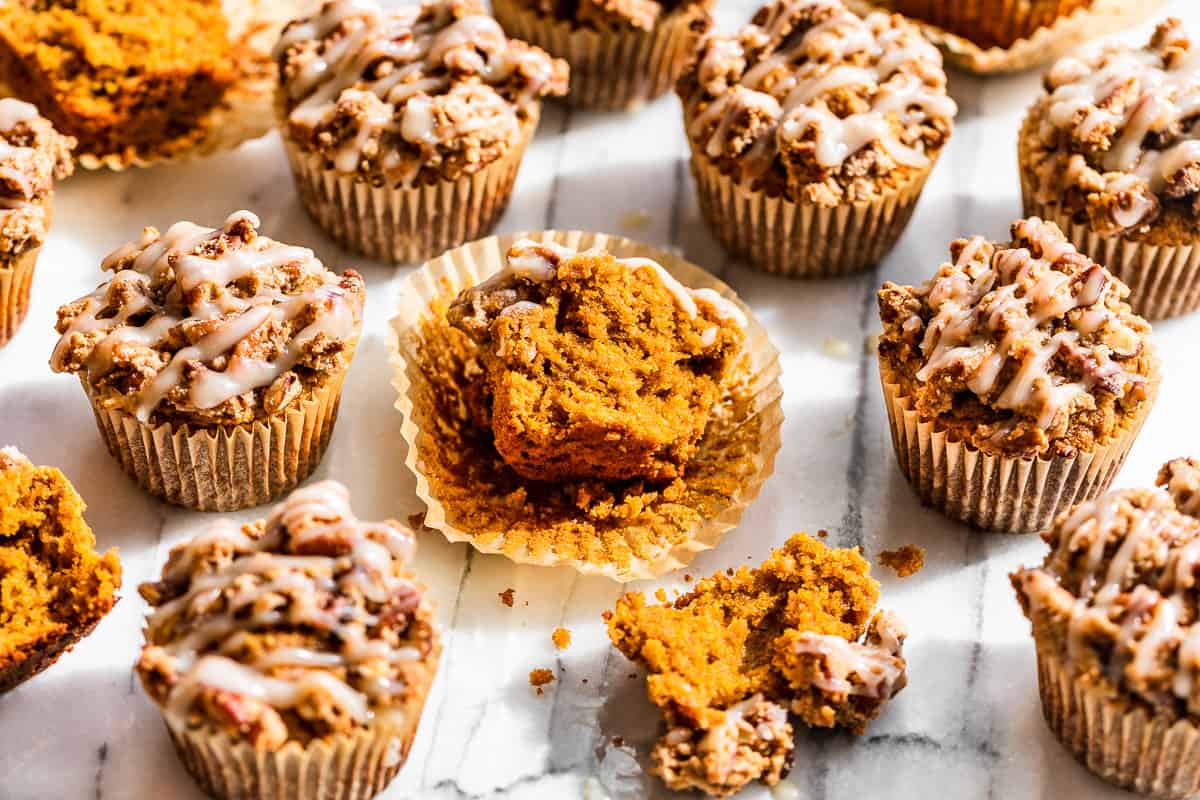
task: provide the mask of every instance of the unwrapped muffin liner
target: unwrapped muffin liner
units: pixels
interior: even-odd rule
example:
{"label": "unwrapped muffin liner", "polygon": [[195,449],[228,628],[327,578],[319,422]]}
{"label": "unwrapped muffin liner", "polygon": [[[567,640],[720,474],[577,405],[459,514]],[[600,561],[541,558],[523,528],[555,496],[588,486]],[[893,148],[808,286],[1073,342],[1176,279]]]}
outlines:
{"label": "unwrapped muffin liner", "polygon": [[1080,679],[1070,668],[1061,654],[1038,642],[1038,678],[1044,718],[1053,734],[1076,759],[1097,776],[1117,786],[1145,795],[1164,798],[1185,798],[1200,794],[1200,729],[1188,719],[1158,715],[1102,685]]}
{"label": "unwrapped muffin liner", "polygon": [[37,260],[40,252],[39,247],[25,251],[10,261],[0,265],[0,346],[5,345],[14,335],[26,316],[29,305],[31,288]]}
{"label": "unwrapped muffin liner", "polygon": [[[1012,72],[1029,69],[1049,62],[1065,54],[1085,41],[1130,27],[1149,17],[1165,4],[1167,0],[1095,0],[1088,6],[1062,16],[1051,26],[1039,28],[1031,35],[1023,36],[1008,47],[981,47],[965,37],[951,33],[943,27],[916,19],[911,20],[921,28],[924,35],[942,50],[948,63],[958,68],[980,74]],[[1027,26],[1026,18],[1032,5],[1028,0],[925,0],[924,4],[935,10],[929,15],[944,21],[953,19],[963,22],[985,16],[991,19],[1011,18],[1015,36],[1024,33]],[[885,0],[845,0],[847,6],[860,15],[875,11],[891,12],[895,6]],[[1061,2],[1063,9],[1070,8],[1067,3]]]}
{"label": "unwrapped muffin liner", "polygon": [[635,108],[667,92],[694,55],[700,36],[692,25],[708,27],[708,16],[703,3],[689,3],[677,10],[666,13],[649,32],[628,26],[601,30],[581,26],[576,22],[541,13],[521,0],[492,0],[493,12],[508,36],[536,45],[568,62],[570,69],[570,84],[566,102],[574,107],[593,110],[626,110]]}
{"label": "unwrapped muffin liner", "polygon": [[[769,341],[767,331],[726,284],[680,257],[619,236],[582,232],[547,231],[486,238],[461,247],[431,261],[407,278],[400,291],[399,308],[388,329],[394,385],[398,395],[396,406],[403,418],[402,435],[407,447],[406,464],[416,477],[418,496],[427,508],[423,525],[441,532],[450,542],[468,542],[481,552],[501,554],[516,562],[548,566],[567,565],[585,574],[599,574],[621,582],[654,577],[687,565],[698,553],[715,547],[727,531],[736,526],[747,506],[754,500],[774,468],[782,421],[779,353]],[[754,469],[724,508],[697,523],[679,543],[664,546],[653,558],[635,558],[628,566],[572,558],[553,551],[545,555],[506,547],[504,532],[463,529],[434,492],[423,469],[419,442],[421,425],[428,421],[414,404],[417,388],[429,385],[418,358],[421,323],[438,300],[476,285],[502,269],[510,245],[522,238],[558,243],[579,250],[601,248],[618,257],[647,257],[660,263],[669,273],[690,288],[711,288],[737,303],[748,319],[743,353],[747,356],[744,384],[750,399],[741,405],[745,415],[736,425],[758,425],[758,447],[753,456]],[[721,441],[710,448],[713,460],[722,457]]]}
{"label": "unwrapped muffin liner", "polygon": [[336,420],[344,373],[333,376],[309,396],[264,421],[235,425],[204,427],[168,422],[155,425],[144,423],[124,410],[102,407],[88,390],[98,427],[110,453],[146,492],[172,504],[199,511],[234,511],[270,503],[308,477],[318,465],[330,439]]}
{"label": "unwrapped muffin liner", "polygon": [[754,269],[789,278],[829,278],[859,273],[877,264],[891,250],[907,226],[933,164],[897,187],[888,187],[870,201],[828,207],[804,200],[796,202],[781,196],[774,197],[735,181],[735,176],[723,174],[717,164],[692,143],[691,168],[695,179],[700,208],[710,230],[728,252],[747,261]]}
{"label": "unwrapped muffin liner", "polygon": [[1017,534],[1042,531],[1049,528],[1056,515],[1080,503],[1094,498],[1110,487],[1156,398],[1152,393],[1139,414],[1115,440],[1069,458],[1057,456],[1026,458],[985,453],[965,443],[952,441],[946,431],[938,431],[933,421],[921,420],[910,398],[903,396],[900,384],[890,381],[887,367],[881,364],[882,388],[898,466],[923,503],[953,519],[983,530]]}
{"label": "unwrapped muffin liner", "polygon": [[403,263],[419,262],[491,231],[508,205],[524,153],[537,126],[540,110],[535,103],[530,117],[523,122],[518,142],[498,159],[471,175],[408,187],[376,186],[356,176],[343,174],[331,169],[322,155],[307,151],[284,134],[284,143],[303,206],[321,228],[344,248],[376,260]]}

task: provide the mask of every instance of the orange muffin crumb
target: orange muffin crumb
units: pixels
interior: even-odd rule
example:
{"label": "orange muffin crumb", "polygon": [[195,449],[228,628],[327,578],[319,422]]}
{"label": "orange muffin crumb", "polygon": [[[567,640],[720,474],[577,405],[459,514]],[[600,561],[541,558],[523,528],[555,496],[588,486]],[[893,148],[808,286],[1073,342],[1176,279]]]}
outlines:
{"label": "orange muffin crumb", "polygon": [[65,476],[52,467],[36,467],[13,448],[0,449],[0,599],[0,694],[45,669],[90,632],[115,603],[121,580],[121,567],[115,548],[100,556],[95,551],[95,537],[82,517],[85,505]]}
{"label": "orange muffin crumb", "polygon": [[887,550],[879,553],[879,562],[893,570],[901,578],[909,577],[922,569],[924,565],[925,548],[913,545],[905,545],[893,550]]}
{"label": "orange muffin crumb", "polygon": [[551,638],[557,649],[564,650],[570,646],[572,638],[571,630],[560,627],[554,630]]}
{"label": "orange muffin crumb", "polygon": [[544,691],[543,687],[553,682],[555,678],[551,670],[544,668],[535,668],[529,674],[529,682],[532,687],[536,688],[538,695],[542,695]]}
{"label": "orange muffin crumb", "polygon": [[514,600],[515,590],[510,587],[499,593],[499,597],[502,603],[507,607],[512,608],[514,604]]}

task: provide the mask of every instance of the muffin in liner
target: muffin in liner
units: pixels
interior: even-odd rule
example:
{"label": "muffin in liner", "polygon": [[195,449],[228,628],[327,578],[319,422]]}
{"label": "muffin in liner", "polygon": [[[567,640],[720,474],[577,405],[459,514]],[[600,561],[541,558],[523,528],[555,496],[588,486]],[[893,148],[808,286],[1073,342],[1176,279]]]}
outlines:
{"label": "muffin in liner", "polygon": [[689,3],[681,9],[667,13],[648,31],[631,27],[597,30],[541,13],[519,0],[495,0],[492,5],[494,14],[509,35],[536,45],[568,62],[571,68],[570,89],[565,102],[574,107],[593,110],[627,110],[635,108],[669,91],[694,53],[702,30],[708,27],[709,19],[705,3]]}
{"label": "muffin in liner", "polygon": [[965,443],[953,441],[930,420],[922,420],[886,366],[880,363],[882,389],[898,465],[924,505],[978,529],[1006,533],[1027,533],[1046,529],[1058,513],[1078,503],[1095,498],[1109,487],[1122,465],[1156,399],[1157,381],[1150,381],[1151,393],[1137,417],[1133,418],[1115,439],[1071,458],[1053,456],[1026,458],[985,453]]}
{"label": "muffin in liner", "polygon": [[30,293],[37,260],[40,252],[40,247],[27,250],[0,266],[0,346],[5,345],[14,335],[26,316],[29,307]]}
{"label": "muffin in liner", "polygon": [[[682,258],[621,237],[585,232],[548,231],[489,238],[460,247],[424,265],[405,280],[388,337],[398,409],[403,417],[402,435],[408,448],[406,463],[416,476],[417,493],[427,509],[424,524],[452,541],[466,541],[482,552],[501,554],[519,563],[570,566],[583,573],[603,575],[621,581],[652,577],[681,567],[702,551],[714,547],[735,524],[773,470],[782,420],[779,356],[762,326],[743,303],[737,303],[748,319],[743,355],[727,396],[721,400],[682,481],[686,488],[677,495],[646,492],[644,507],[624,517],[616,514],[593,526],[579,510],[546,491],[547,487],[519,480],[502,469],[479,483],[456,463],[497,460],[490,443],[465,454],[444,446],[449,435],[460,445],[471,423],[458,404],[457,388],[440,381],[431,368],[448,369],[459,379],[471,375],[471,359],[449,345],[465,348],[465,335],[444,323],[444,309],[460,290],[474,286],[502,269],[509,246],[523,237],[577,249],[602,248],[619,257],[641,256],[655,260],[687,287],[712,289],[737,302],[730,287]],[[629,508],[619,503],[623,496],[614,497],[613,507]]]}
{"label": "muffin in liner", "polygon": [[[1090,39],[1128,28],[1149,17],[1164,5],[1167,0],[1092,0],[1081,8],[1076,0],[959,0],[952,3],[941,0],[845,0],[847,6],[861,14],[877,11],[907,11],[926,36],[943,50],[948,63],[960,69],[979,74],[1014,72],[1029,69],[1051,61]],[[1007,47],[992,46],[984,47],[949,30],[973,26],[981,18],[988,19],[992,36],[997,40],[1016,40]],[[1050,26],[1038,26],[1034,20],[1056,18]],[[1009,27],[999,24],[999,20],[1011,20]]]}
{"label": "muffin in liner", "polygon": [[693,140],[691,162],[701,211],[707,225],[725,249],[758,270],[790,278],[822,278],[848,275],[864,271],[878,263],[895,245],[908,223],[936,159],[898,186],[886,187],[871,201],[827,207],[805,199],[798,202],[745,186],[732,175],[723,174],[718,165],[704,153],[698,151]]}
{"label": "muffin in liner", "polygon": [[330,440],[336,421],[344,372],[331,377],[308,396],[265,420],[237,425],[203,427],[169,422],[148,425],[124,410],[99,406],[85,379],[81,381],[92,405],[98,427],[110,453],[145,491],[171,504],[202,511],[232,511],[267,504],[307,478],[319,463]]}
{"label": "muffin in liner", "polygon": [[500,158],[476,172],[453,180],[443,180],[407,187],[375,186],[358,178],[329,169],[324,156],[307,151],[284,135],[284,142],[303,206],[317,224],[343,247],[376,260],[406,263],[421,261],[490,232],[507,207],[524,153],[537,127],[540,111],[536,103],[522,126],[519,142]]}

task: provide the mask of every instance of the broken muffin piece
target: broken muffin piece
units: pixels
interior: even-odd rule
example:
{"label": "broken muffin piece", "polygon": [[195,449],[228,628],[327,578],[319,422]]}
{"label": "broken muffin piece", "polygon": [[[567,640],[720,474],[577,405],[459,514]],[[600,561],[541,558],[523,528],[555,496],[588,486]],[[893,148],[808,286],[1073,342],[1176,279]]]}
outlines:
{"label": "broken muffin piece", "polygon": [[731,576],[721,572],[698,583],[694,590],[668,604],[648,605],[642,593],[627,593],[606,616],[611,641],[624,655],[647,669],[649,698],[663,710],[668,731],[653,750],[654,771],[672,789],[700,789],[716,796],[729,796],[756,779],[773,786],[786,774],[793,748],[788,712],[812,727],[844,727],[860,735],[888,699],[905,686],[904,627],[892,613],[875,611],[879,584],[869,576],[869,566],[857,549],[832,549],[804,534],[795,535],[756,570],[743,567]]}
{"label": "broken muffin piece", "polygon": [[0,693],[8,691],[51,665],[92,630],[116,602],[121,580],[121,567],[115,548],[102,555],[95,553],[95,538],[83,518],[84,503],[63,473],[53,467],[36,467],[14,448],[0,449],[0,595],[4,601],[0,609]]}
{"label": "broken muffin piece", "polygon": [[475,416],[490,426],[498,453],[517,473],[531,480],[558,481],[575,478],[668,480],[680,476],[691,459],[743,343],[745,318],[737,306],[711,289],[686,289],[656,262],[646,258],[619,259],[599,249],[578,253],[564,246],[522,240],[509,249],[506,268],[487,282],[461,293],[448,312],[448,320],[481,346],[487,390],[479,394]]}

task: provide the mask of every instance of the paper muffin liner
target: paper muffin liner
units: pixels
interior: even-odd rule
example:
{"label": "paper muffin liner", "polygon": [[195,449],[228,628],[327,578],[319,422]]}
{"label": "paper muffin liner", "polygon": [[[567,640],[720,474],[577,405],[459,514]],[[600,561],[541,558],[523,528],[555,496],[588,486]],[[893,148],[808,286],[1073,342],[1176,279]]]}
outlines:
{"label": "paper muffin liner", "polygon": [[1039,692],[1047,725],[1062,745],[1086,768],[1107,782],[1141,794],[1164,798],[1185,798],[1200,794],[1200,729],[1188,719],[1161,716],[1109,689],[1081,679],[1073,673],[1061,654],[1038,642]]}
{"label": "paper muffin liner", "polygon": [[[450,542],[467,542],[481,552],[503,555],[515,562],[548,566],[567,565],[582,573],[602,575],[621,582],[652,577],[683,567],[698,553],[715,547],[727,531],[736,526],[747,506],[757,497],[763,484],[773,472],[783,418],[779,354],[769,340],[766,329],[725,283],[680,257],[625,238],[605,234],[574,231],[547,231],[486,238],[435,258],[407,278],[401,288],[398,310],[390,325],[388,340],[398,409],[403,417],[402,436],[408,448],[406,464],[416,477],[418,496],[426,506],[425,527],[441,532]],[[748,319],[745,343],[745,402],[738,403],[739,415],[733,422],[734,427],[755,426],[757,446],[750,459],[751,469],[727,503],[693,524],[680,541],[662,546],[651,558],[635,557],[628,565],[570,557],[551,548],[545,552],[506,546],[505,531],[471,527],[470,520],[459,520],[432,488],[423,464],[421,428],[429,422],[426,412],[415,401],[420,389],[430,385],[420,366],[421,322],[430,318],[430,309],[441,299],[478,284],[501,269],[509,246],[520,238],[561,244],[575,249],[602,248],[619,257],[645,257],[655,260],[685,285],[694,288],[712,288],[738,305]],[[729,444],[718,440],[694,459],[693,464],[704,458],[723,465]],[[644,530],[632,522],[620,533],[631,535]],[[505,503],[504,497],[495,497],[494,503]]]}
{"label": "paper muffin liner", "polygon": [[627,110],[635,108],[669,91],[694,54],[703,29],[710,24],[705,3],[690,3],[665,15],[648,31],[631,28],[597,30],[541,13],[520,0],[492,0],[493,12],[508,36],[536,45],[568,62],[570,69],[570,85],[566,101],[570,106],[592,110]]}
{"label": "paper muffin liner", "polygon": [[933,422],[920,419],[910,398],[903,396],[899,384],[890,380],[887,366],[880,366],[882,388],[898,465],[923,504],[980,530],[1017,534],[1042,531],[1049,528],[1057,514],[1103,493],[1115,478],[1153,405],[1158,385],[1152,382],[1152,393],[1139,414],[1116,439],[1070,458],[1057,456],[1026,458],[985,453],[962,442],[952,442],[945,431],[937,431]]}
{"label": "paper muffin liner", "polygon": [[500,158],[472,175],[411,187],[377,187],[354,176],[345,175],[328,168],[325,157],[307,151],[284,135],[285,146],[303,206],[316,223],[342,247],[375,260],[402,263],[419,262],[491,231],[507,207],[526,148],[537,126],[541,108],[535,104],[530,117],[523,123],[519,142]]}
{"label": "paper muffin liner", "polygon": [[[908,5],[918,10],[911,13],[926,15],[945,22],[946,26],[966,24],[982,15],[992,18],[1004,16],[1012,17],[1014,32],[1021,37],[1009,47],[981,47],[967,38],[950,32],[943,27],[918,19],[912,20],[932,42],[942,50],[948,63],[958,68],[980,74],[1012,72],[1029,69],[1049,62],[1065,54],[1085,41],[1127,28],[1147,19],[1166,4],[1166,0],[1093,0],[1089,6],[1062,16],[1051,25],[1026,34],[1029,12],[1034,6],[1057,5],[1069,9],[1069,3],[1048,0],[1032,3],[1026,0],[907,0]],[[879,11],[892,12],[899,3],[884,0],[845,0],[847,6],[859,14]]]}
{"label": "paper muffin liner", "polygon": [[822,278],[843,276],[861,272],[877,264],[893,247],[908,224],[933,164],[900,186],[888,189],[869,202],[843,204],[830,208],[806,200],[796,202],[747,187],[725,173],[692,143],[691,168],[695,179],[700,208],[710,230],[728,252],[747,261],[754,269],[789,278]]}
{"label": "paper muffin liner", "polygon": [[236,425],[203,427],[168,422],[153,426],[122,410],[101,408],[84,382],[101,435],[110,453],[145,491],[169,503],[199,511],[231,511],[260,506],[274,500],[306,479],[320,462],[335,426],[344,373],[333,376],[309,397],[264,421]]}
{"label": "paper muffin liner", "polygon": [[30,293],[37,260],[40,252],[39,247],[28,250],[7,262],[0,264],[0,347],[4,346],[14,335],[26,316],[29,307]]}

